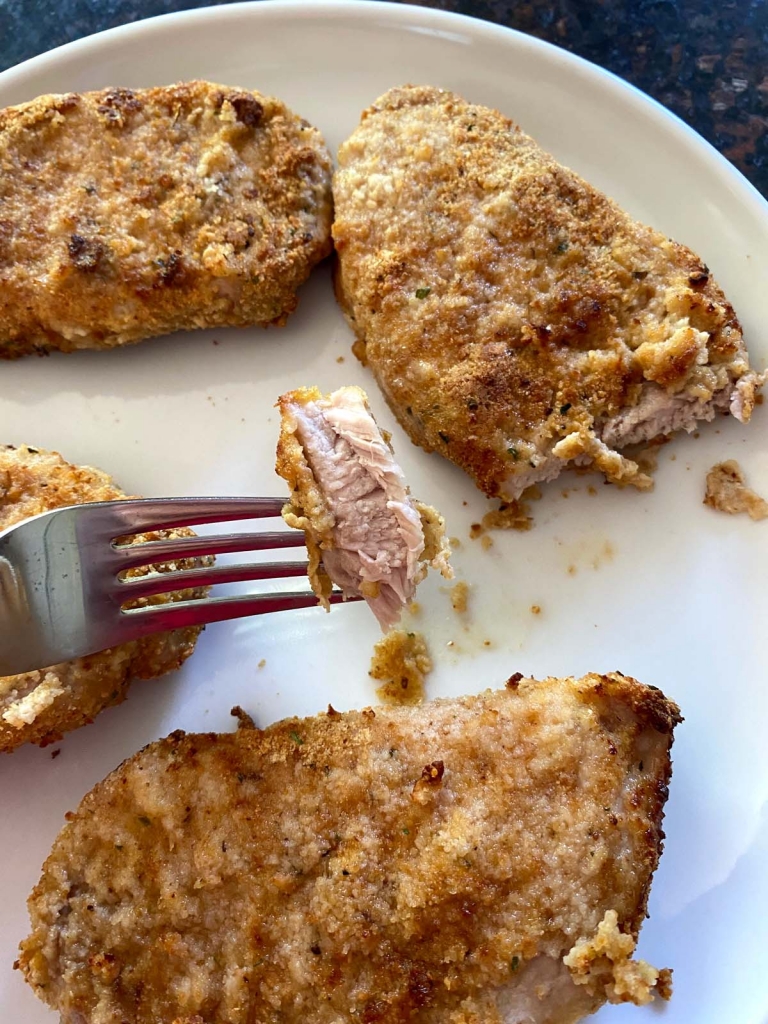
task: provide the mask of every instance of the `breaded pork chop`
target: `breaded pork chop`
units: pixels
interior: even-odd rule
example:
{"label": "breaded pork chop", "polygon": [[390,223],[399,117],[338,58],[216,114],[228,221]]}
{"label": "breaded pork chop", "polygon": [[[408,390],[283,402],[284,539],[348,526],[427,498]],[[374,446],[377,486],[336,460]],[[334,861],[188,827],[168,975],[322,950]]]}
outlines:
{"label": "breaded pork chop", "polygon": [[247,727],[234,734],[172,735],[130,758],[88,794],[60,833],[29,903],[33,931],[21,946],[20,967],[40,998],[59,1011],[64,1024],[354,1024],[568,1024],[610,1000],[644,1002],[669,992],[669,974],[630,959],[661,848],[661,821],[670,773],[669,749],[679,710],[659,692],[618,674],[539,682],[514,676],[505,690],[420,705],[287,720],[262,731]]}
{"label": "breaded pork chop", "polygon": [[282,511],[287,524],[305,531],[310,560],[308,573],[314,590],[328,611],[328,598],[334,582],[346,596],[363,595],[385,630],[395,623],[431,564],[447,578],[452,578],[443,518],[436,510],[413,499],[386,434],[381,431],[372,415],[365,392],[356,387],[343,387],[324,397],[316,386],[286,393],[277,401],[282,415],[276,469],[291,487],[291,498]]}
{"label": "breaded pork chop", "polygon": [[56,349],[107,348],[174,331],[205,327],[282,324],[297,304],[296,291],[314,265],[330,252],[331,161],[320,133],[278,100],[258,93],[199,81],[142,90],[110,89],[92,93],[42,96],[24,105],[0,110],[0,358]]}
{"label": "breaded pork chop", "polygon": [[530,483],[554,478],[568,463],[591,464],[613,481],[651,484],[632,460],[621,456],[621,448],[711,419],[719,409],[748,421],[761,377],[750,370],[737,316],[705,265],[692,251],[630,218],[618,205],[559,163],[502,114],[431,87],[405,87],[389,91],[363,114],[362,122],[340,150],[334,189],[336,216],[333,233],[338,254],[337,295],[359,340],[355,351],[370,365],[391,407],[413,440],[429,451],[439,451],[466,470],[485,493],[515,500]]}
{"label": "breaded pork chop", "polygon": [[[91,722],[100,711],[125,699],[132,678],[154,678],[177,668],[192,654],[200,629],[196,626],[143,638],[90,656],[14,676],[0,677],[0,752],[11,751],[29,741],[43,746],[60,739],[64,733]],[[55,452],[29,447],[0,446],[0,531],[27,518],[63,506],[96,501],[109,501],[127,497],[107,475],[91,467],[71,465]],[[188,559],[155,567],[156,571],[190,568],[201,563],[202,559]],[[139,540],[192,535],[188,528],[137,536]],[[203,596],[206,591],[197,589],[170,594],[171,601]],[[165,603],[169,594],[136,603]],[[140,569],[126,575],[142,575],[148,570]]]}

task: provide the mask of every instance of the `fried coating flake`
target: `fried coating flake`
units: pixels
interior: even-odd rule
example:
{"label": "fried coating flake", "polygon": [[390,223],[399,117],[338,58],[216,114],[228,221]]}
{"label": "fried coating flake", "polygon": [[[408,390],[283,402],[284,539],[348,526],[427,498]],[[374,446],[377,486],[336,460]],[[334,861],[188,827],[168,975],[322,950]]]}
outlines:
{"label": "fried coating flake", "polygon": [[331,161],[320,133],[276,99],[251,91],[197,81],[148,89],[112,88],[92,93],[43,96],[20,106],[0,110],[0,358],[12,358],[32,352],[112,347],[179,330],[207,327],[282,324],[296,305],[296,289],[331,248]]}
{"label": "fried coating flake", "polygon": [[[124,701],[132,678],[152,679],[179,667],[192,653],[201,628],[189,627],[136,640],[86,657],[18,675],[0,677],[0,752],[9,752],[28,742],[44,746],[60,739],[64,733],[91,722],[102,709]],[[65,461],[58,453],[26,446],[0,446],[0,531],[30,517],[63,506],[98,501],[109,501],[127,497],[105,473],[87,466],[76,466]],[[163,565],[129,571],[128,576],[144,575],[150,570],[168,572],[211,563],[211,559],[185,559]],[[140,600],[135,605],[163,603],[204,596],[207,590],[199,588]],[[136,541],[193,535],[189,528],[138,535]]]}
{"label": "fried coating flake", "polygon": [[754,522],[768,518],[768,502],[746,485],[744,474],[737,460],[727,460],[712,467],[707,474],[704,504],[712,508],[732,515],[746,512]]}
{"label": "fried coating flake", "polygon": [[286,720],[265,730],[242,728],[233,734],[173,735],[138,752],[90,792],[62,830],[29,902],[33,930],[22,946],[19,966],[38,995],[69,1022],[132,1024],[248,1024],[279,1019],[284,1024],[403,1024],[572,1023],[609,999],[644,1002],[659,989],[669,992],[668,975],[630,960],[661,848],[661,821],[670,773],[669,749],[679,710],[659,692],[618,674],[538,682],[516,674],[503,691],[419,705]]}
{"label": "fried coating flake", "polygon": [[383,704],[419,704],[425,699],[425,677],[432,672],[434,665],[425,638],[421,633],[402,629],[390,629],[374,646],[369,671],[370,677],[382,683],[376,690],[377,696]]}
{"label": "fried coating flake", "polygon": [[762,377],[751,371],[737,316],[705,264],[690,250],[630,218],[618,205],[559,163],[504,115],[433,87],[406,87],[390,90],[363,114],[361,124],[341,147],[334,181],[337,296],[358,339],[354,350],[371,369],[400,423],[418,445],[444,455],[466,470],[486,494],[515,501],[531,483],[553,479],[568,463],[592,466],[614,482],[648,488],[652,481],[622,448],[711,419],[717,410],[729,410],[742,421],[748,421]]}

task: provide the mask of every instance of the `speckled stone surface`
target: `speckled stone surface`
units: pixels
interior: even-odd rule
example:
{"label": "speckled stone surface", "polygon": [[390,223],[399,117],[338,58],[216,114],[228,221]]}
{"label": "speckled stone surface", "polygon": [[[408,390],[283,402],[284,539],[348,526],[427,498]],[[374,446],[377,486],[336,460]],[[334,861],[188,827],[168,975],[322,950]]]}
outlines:
{"label": "speckled stone surface", "polygon": [[[564,47],[622,76],[672,109],[727,156],[768,197],[768,0],[422,0],[423,5],[467,14],[521,30]],[[83,35],[157,14],[215,4],[217,0],[0,0],[0,70]]]}

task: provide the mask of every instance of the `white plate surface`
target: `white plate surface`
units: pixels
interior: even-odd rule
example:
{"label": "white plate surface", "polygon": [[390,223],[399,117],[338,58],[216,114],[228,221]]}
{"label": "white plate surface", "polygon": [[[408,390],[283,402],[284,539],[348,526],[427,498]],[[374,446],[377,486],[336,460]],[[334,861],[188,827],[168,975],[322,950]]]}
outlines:
{"label": "white plate surface", "polygon": [[[86,353],[0,364],[0,441],[55,448],[73,462],[94,464],[112,473],[127,491],[147,495],[283,493],[272,466],[278,420],[272,403],[283,390],[313,382],[326,389],[353,382],[368,388],[377,417],[391,432],[414,493],[443,510],[451,533],[464,541],[454,560],[460,576],[473,584],[469,627],[464,629],[437,580],[423,585],[421,621],[437,660],[428,695],[459,694],[502,683],[513,671],[557,675],[618,669],[664,689],[683,709],[666,824],[667,840],[640,943],[640,955],[675,970],[675,998],[663,1011],[625,1007],[601,1010],[599,1021],[764,1024],[768,1019],[768,871],[768,712],[764,644],[768,607],[768,525],[716,514],[701,505],[705,471],[722,458],[738,457],[755,487],[768,494],[764,409],[747,428],[725,418],[663,448],[653,494],[619,491],[588,477],[562,477],[537,504],[532,532],[495,534],[490,552],[468,539],[468,527],[486,509],[483,497],[460,471],[412,446],[395,423],[368,374],[350,354],[351,336],[333,300],[327,268],[321,268],[302,291],[300,307],[284,330],[216,331],[170,337],[109,353]],[[733,168],[677,119],[617,79],[547,44],[490,25],[423,9],[374,3],[273,2],[183,13],[112,31],[44,55],[0,76],[0,105],[22,102],[39,94],[120,85],[139,87],[198,77],[276,94],[322,130],[332,150],[354,129],[361,110],[390,86],[411,82],[445,86],[509,114],[560,159],[616,198],[633,214],[691,246],[707,261],[737,308],[757,367],[766,364],[768,206]],[[263,724],[284,716],[376,702],[367,670],[378,627],[365,607],[351,606],[326,615],[316,610],[209,627],[190,662],[174,677],[135,685],[128,701],[62,741],[56,761],[49,750],[23,749],[0,764],[0,1021],[45,1024],[54,1020],[11,969],[18,941],[27,931],[25,900],[67,810],[124,757],[173,729],[230,730],[229,708],[239,702]]]}

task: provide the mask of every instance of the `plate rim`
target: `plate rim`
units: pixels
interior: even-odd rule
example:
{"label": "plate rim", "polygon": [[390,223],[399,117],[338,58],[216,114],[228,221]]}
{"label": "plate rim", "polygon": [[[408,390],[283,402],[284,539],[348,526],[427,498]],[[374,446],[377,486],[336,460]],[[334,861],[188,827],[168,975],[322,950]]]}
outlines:
{"label": "plate rim", "polygon": [[139,40],[180,22],[191,24],[215,20],[236,21],[244,16],[294,18],[309,15],[329,20],[350,19],[360,22],[372,22],[383,16],[408,28],[451,30],[462,29],[486,42],[510,45],[540,54],[568,69],[572,73],[604,87],[652,120],[656,129],[671,134],[699,159],[704,161],[722,182],[768,226],[768,201],[735,165],[678,115],[636,86],[601,66],[555,44],[518,30],[473,16],[388,0],[257,0],[238,0],[238,2],[161,14],[90,34],[34,56],[0,73],[0,106],[4,88],[22,83],[26,76],[54,66],[60,60],[79,56],[84,59],[92,52],[128,39]]}

